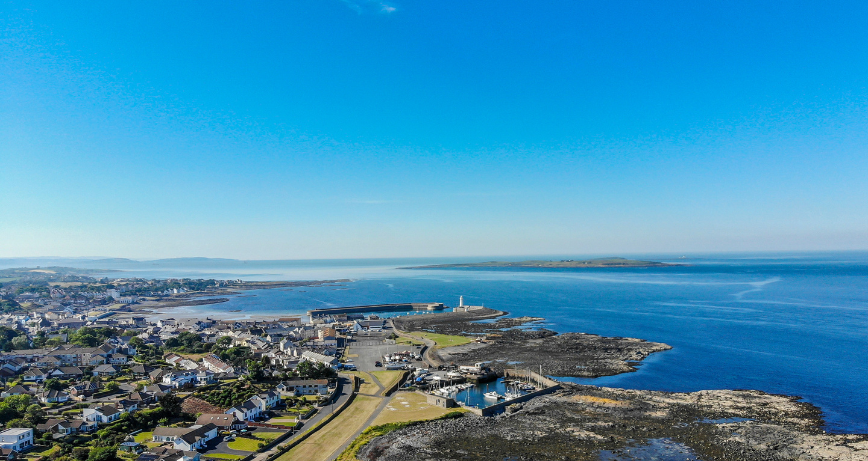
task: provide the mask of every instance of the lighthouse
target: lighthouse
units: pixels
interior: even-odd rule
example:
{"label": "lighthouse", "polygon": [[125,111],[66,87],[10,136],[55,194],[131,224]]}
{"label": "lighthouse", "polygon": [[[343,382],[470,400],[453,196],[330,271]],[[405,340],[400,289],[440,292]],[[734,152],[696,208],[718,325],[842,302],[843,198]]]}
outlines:
{"label": "lighthouse", "polygon": [[460,296],[459,301],[459,307],[464,307],[463,296],[464,295]]}

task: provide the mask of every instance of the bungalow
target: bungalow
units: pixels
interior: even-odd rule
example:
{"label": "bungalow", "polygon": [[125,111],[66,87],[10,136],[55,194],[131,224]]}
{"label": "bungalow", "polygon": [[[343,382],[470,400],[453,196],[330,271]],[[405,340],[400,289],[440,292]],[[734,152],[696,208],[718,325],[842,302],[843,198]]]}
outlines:
{"label": "bungalow", "polygon": [[84,372],[78,367],[72,366],[65,366],[57,368],[51,372],[51,376],[60,378],[65,379],[78,379],[84,376]]}
{"label": "bungalow", "polygon": [[200,453],[193,451],[189,451],[177,450],[172,448],[162,447],[154,447],[139,455],[136,461],[199,461],[200,457]]}
{"label": "bungalow", "polygon": [[147,365],[141,364],[135,364],[130,367],[130,371],[134,376],[138,377],[142,377],[148,375],[153,371],[154,371],[153,367]]}
{"label": "bungalow", "polygon": [[208,441],[216,437],[218,433],[218,427],[211,423],[201,425],[195,425],[188,428],[158,427],[153,430],[153,442],[172,442],[175,449],[189,451],[204,448]]}
{"label": "bungalow", "polygon": [[19,385],[16,385],[0,393],[0,398],[5,398],[9,396],[18,395],[32,395],[33,392],[29,389]]}
{"label": "bungalow", "polygon": [[98,428],[98,424],[92,421],[88,421],[81,419],[68,420],[54,419],[49,419],[46,423],[37,425],[36,429],[41,432],[50,432],[65,435],[80,433],[92,432]]}
{"label": "bungalow", "polygon": [[142,391],[137,391],[129,394],[129,400],[137,402],[139,407],[153,403],[157,401],[154,395],[150,393]]}
{"label": "bungalow", "polygon": [[40,393],[39,396],[39,400],[43,403],[60,403],[68,401],[70,397],[67,393],[62,391],[52,389],[47,391]]}
{"label": "bungalow", "polygon": [[69,393],[74,399],[81,400],[85,398],[89,397],[98,391],[99,387],[98,383],[85,382],[69,387]]}
{"label": "bungalow", "polygon": [[47,379],[47,375],[45,371],[39,368],[30,368],[21,375],[24,381],[40,383],[46,379]]}
{"label": "bungalow", "polygon": [[93,376],[113,376],[119,373],[119,369],[113,365],[108,364],[104,364],[98,366],[93,369]]}
{"label": "bungalow", "polygon": [[239,430],[246,427],[246,422],[238,419],[234,414],[210,414],[206,413],[199,416],[196,422],[197,425],[214,424],[221,431]]}
{"label": "bungalow", "polygon": [[82,410],[82,417],[88,421],[91,421],[99,423],[110,423],[119,419],[122,413],[121,411],[114,407],[106,405],[107,406],[98,406],[91,408],[86,408]]}

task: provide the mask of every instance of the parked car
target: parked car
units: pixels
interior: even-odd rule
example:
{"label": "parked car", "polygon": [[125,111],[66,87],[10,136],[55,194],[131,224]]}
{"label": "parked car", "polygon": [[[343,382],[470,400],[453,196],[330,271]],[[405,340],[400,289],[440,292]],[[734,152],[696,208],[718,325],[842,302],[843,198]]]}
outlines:
{"label": "parked car", "polygon": [[382,362],[380,361],[376,361],[375,363],[375,367],[382,367]]}
{"label": "parked car", "polygon": [[234,440],[234,439],[230,434],[229,436],[225,436],[223,439],[224,442],[230,442]]}

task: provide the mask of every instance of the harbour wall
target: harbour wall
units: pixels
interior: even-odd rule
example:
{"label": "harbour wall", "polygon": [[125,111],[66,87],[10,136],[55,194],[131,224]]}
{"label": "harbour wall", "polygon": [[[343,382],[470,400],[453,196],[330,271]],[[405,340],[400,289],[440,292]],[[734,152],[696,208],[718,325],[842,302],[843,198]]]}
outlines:
{"label": "harbour wall", "polygon": [[330,308],[316,309],[308,311],[308,315],[312,318],[345,313],[379,312],[388,311],[417,310],[442,310],[447,307],[442,303],[398,303],[394,304],[387,304]]}

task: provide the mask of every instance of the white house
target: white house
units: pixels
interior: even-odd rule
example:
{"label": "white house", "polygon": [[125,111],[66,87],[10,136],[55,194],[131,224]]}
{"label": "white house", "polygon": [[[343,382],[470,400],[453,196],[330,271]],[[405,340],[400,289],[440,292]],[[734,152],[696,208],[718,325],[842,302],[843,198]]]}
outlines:
{"label": "white house", "polygon": [[324,395],[328,394],[328,380],[324,379],[315,379],[311,380],[291,380],[282,382],[276,386],[276,390],[282,395],[288,396],[309,395]]}
{"label": "white house", "polygon": [[280,401],[280,394],[274,391],[267,391],[269,392],[262,393],[252,397],[249,400],[256,404],[262,412],[263,412],[275,407]]}
{"label": "white house", "polygon": [[226,410],[225,414],[233,414],[238,419],[242,421],[251,421],[260,415],[262,411],[258,405],[249,399],[248,400],[236,406]]}
{"label": "white house", "polygon": [[323,363],[329,366],[333,366],[340,362],[337,358],[325,355],[310,351],[305,351],[302,355],[301,359],[304,361],[310,361],[316,363]]}
{"label": "white house", "polygon": [[214,354],[210,354],[203,357],[202,360],[203,365],[213,372],[218,373],[231,373],[235,371],[233,367],[227,364]]}
{"label": "white house", "polygon": [[174,388],[182,388],[197,385],[197,373],[188,371],[189,372],[172,372],[165,374],[162,378],[162,383],[173,387]]}
{"label": "white house", "polygon": [[218,427],[213,424],[210,423],[202,425],[195,425],[188,428],[156,427],[153,432],[153,442],[172,442],[175,449],[189,451],[204,448],[208,441],[218,436]]}
{"label": "white house", "polygon": [[100,423],[111,423],[121,418],[122,412],[116,408],[111,406],[99,406],[92,408],[86,408],[82,410],[82,416],[85,420]]}
{"label": "white house", "polygon": [[0,448],[7,449],[11,449],[17,452],[21,452],[24,451],[33,445],[33,437],[34,431],[30,428],[11,428],[0,432]]}

